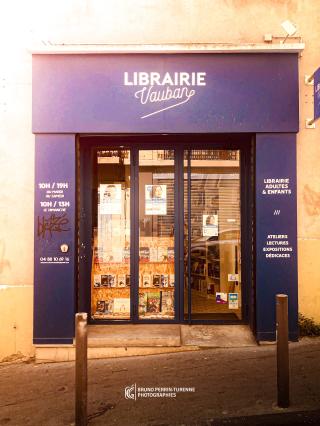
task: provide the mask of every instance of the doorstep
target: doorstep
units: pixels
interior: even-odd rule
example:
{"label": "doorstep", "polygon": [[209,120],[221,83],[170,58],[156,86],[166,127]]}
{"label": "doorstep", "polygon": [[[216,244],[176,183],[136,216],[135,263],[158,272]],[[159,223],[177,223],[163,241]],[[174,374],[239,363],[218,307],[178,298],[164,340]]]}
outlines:
{"label": "doorstep", "polygon": [[[139,356],[197,350],[210,347],[223,348],[253,346],[257,345],[249,327],[245,325],[192,325],[170,324],[129,324],[125,325],[88,325],[88,359],[110,358],[132,356]],[[75,345],[35,345],[35,356],[36,362],[52,362],[75,361]]]}
{"label": "doorstep", "polygon": [[181,325],[181,341],[183,345],[195,345],[201,347],[208,347],[227,348],[236,347],[257,346],[257,343],[249,326],[247,325],[240,324],[238,325]]}
{"label": "doorstep", "polygon": [[[92,347],[88,347],[88,359],[99,359],[114,358],[136,356],[141,356],[180,352],[200,350],[200,348],[196,346],[184,346],[176,347],[170,346],[172,347],[102,347],[96,348]],[[35,359],[36,363],[45,363],[60,362],[75,361],[75,347],[58,348],[45,346],[45,347],[35,346]]]}
{"label": "doorstep", "polygon": [[173,347],[181,347],[180,324],[129,324],[127,325],[92,325],[88,326],[88,347]]}

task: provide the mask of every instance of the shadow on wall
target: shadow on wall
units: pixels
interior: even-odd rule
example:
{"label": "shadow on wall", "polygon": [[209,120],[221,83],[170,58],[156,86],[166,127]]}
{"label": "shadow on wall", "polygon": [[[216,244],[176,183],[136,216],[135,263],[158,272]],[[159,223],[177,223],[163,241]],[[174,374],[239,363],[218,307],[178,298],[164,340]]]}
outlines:
{"label": "shadow on wall", "polygon": [[319,216],[320,214],[320,192],[318,192],[310,188],[309,185],[305,185],[304,188],[303,194],[303,198],[307,213],[310,216]]}

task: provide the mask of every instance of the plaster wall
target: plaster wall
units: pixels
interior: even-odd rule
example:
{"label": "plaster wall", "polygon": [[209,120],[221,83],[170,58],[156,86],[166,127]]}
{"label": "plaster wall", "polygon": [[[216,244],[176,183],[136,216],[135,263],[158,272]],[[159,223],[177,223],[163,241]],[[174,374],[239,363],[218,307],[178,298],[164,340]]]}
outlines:
{"label": "plaster wall", "polygon": [[298,26],[297,36],[301,36],[306,45],[300,60],[300,131],[298,135],[298,232],[299,264],[299,311],[320,321],[320,194],[320,143],[320,121],[314,129],[305,129],[305,119],[312,116],[313,106],[312,87],[304,84],[304,75],[313,73],[320,64],[320,17],[318,0],[191,0],[107,0],[58,0],[54,2],[46,0],[31,0],[27,2],[12,0],[1,5],[0,26],[0,46],[1,56],[0,79],[0,288],[0,325],[0,359],[19,351],[30,356],[32,352],[32,308],[33,260],[33,224],[34,138],[31,132],[31,55],[26,48],[37,45],[92,43],[137,43],[141,44],[192,43],[262,43],[264,33],[270,33],[274,36],[285,36],[280,23],[288,18]]}

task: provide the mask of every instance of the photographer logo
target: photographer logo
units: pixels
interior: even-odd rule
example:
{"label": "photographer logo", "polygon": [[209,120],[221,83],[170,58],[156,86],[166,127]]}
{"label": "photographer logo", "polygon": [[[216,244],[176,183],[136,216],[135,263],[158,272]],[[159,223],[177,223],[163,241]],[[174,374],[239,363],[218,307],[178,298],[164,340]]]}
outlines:
{"label": "photographer logo", "polygon": [[136,400],[136,384],[133,384],[130,386],[125,387],[125,398],[128,399]]}
{"label": "photographer logo", "polygon": [[124,388],[125,399],[129,400],[133,400],[135,401],[139,398],[176,398],[177,394],[182,393],[195,393],[195,387],[179,387],[175,386],[161,387],[141,387],[136,384],[133,384]]}

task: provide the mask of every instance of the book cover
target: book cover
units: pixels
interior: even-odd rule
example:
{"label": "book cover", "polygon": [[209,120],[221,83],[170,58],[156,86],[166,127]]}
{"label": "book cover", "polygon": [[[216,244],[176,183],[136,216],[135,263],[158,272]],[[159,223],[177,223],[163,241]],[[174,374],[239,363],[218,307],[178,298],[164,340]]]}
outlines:
{"label": "book cover", "polygon": [[156,247],[150,247],[150,262],[157,262],[158,260],[158,251]]}
{"label": "book cover", "polygon": [[162,313],[168,315],[172,315],[174,312],[174,295],[172,291],[161,291],[161,303],[160,308]]}
{"label": "book cover", "polygon": [[139,295],[139,315],[145,315],[147,311],[147,293],[145,292],[140,292]]}
{"label": "book cover", "polygon": [[151,287],[151,275],[149,274],[143,274],[142,277],[142,287]]}
{"label": "book cover", "polygon": [[104,314],[105,308],[105,301],[101,300],[98,300],[97,302],[96,309],[96,313],[102,314],[103,312]]}
{"label": "book cover", "polygon": [[175,274],[169,274],[169,285],[170,287],[174,287],[175,283]]}
{"label": "book cover", "polygon": [[139,252],[139,258],[141,263],[148,262],[150,261],[150,248],[148,247],[140,247]]}
{"label": "book cover", "polygon": [[124,274],[119,274],[117,278],[118,280],[118,287],[126,287],[126,275]]}
{"label": "book cover", "polygon": [[101,286],[104,287],[109,287],[109,276],[107,275],[101,275]]}
{"label": "book cover", "polygon": [[160,311],[160,293],[158,292],[154,292],[152,293],[148,293],[147,298],[147,312],[150,313],[159,313]]}
{"label": "book cover", "polygon": [[162,287],[168,287],[168,274],[161,274],[160,285]]}
{"label": "book cover", "polygon": [[158,274],[154,274],[153,276],[153,280],[152,282],[154,287],[159,287],[160,285],[161,279],[161,275]]}
{"label": "book cover", "polygon": [[109,276],[108,274],[109,280],[109,286],[112,287],[116,287],[116,275],[112,274],[110,274]]}
{"label": "book cover", "polygon": [[169,262],[174,262],[174,247],[168,247],[167,252],[168,263]]}
{"label": "book cover", "polygon": [[113,299],[109,299],[105,301],[105,306],[104,313],[107,314],[112,314],[113,312]]}
{"label": "book cover", "polygon": [[113,307],[113,312],[114,314],[129,315],[130,313],[130,299],[128,298],[114,298]]}
{"label": "book cover", "polygon": [[122,261],[126,263],[129,263],[130,261],[130,248],[126,248],[128,247],[124,248],[123,247],[122,254]]}
{"label": "book cover", "polygon": [[166,247],[158,247],[158,262],[166,262],[168,259],[168,251]]}
{"label": "book cover", "polygon": [[94,288],[98,288],[101,287],[101,275],[99,274],[94,274]]}

